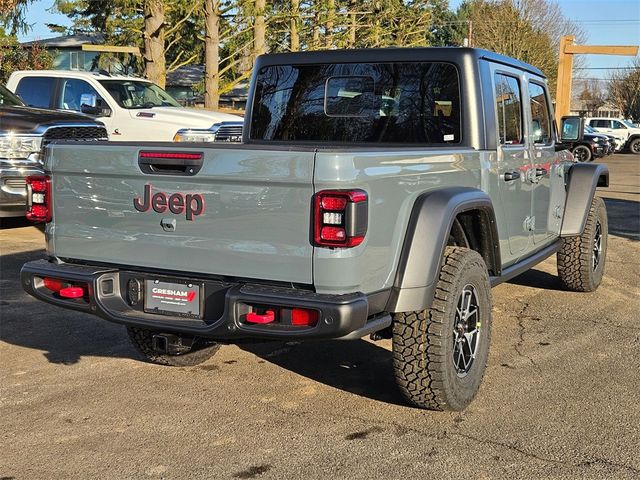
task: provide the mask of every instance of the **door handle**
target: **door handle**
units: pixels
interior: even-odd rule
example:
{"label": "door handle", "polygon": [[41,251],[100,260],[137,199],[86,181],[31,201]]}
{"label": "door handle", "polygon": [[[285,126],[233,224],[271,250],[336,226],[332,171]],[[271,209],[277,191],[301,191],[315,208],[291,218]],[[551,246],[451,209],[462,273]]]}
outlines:
{"label": "door handle", "polygon": [[538,177],[547,175],[548,172],[547,169],[543,168],[536,168],[536,176]]}
{"label": "door handle", "polygon": [[505,172],[503,175],[503,179],[508,182],[508,181],[512,181],[520,178],[521,176],[520,172],[518,171],[508,171],[510,172]]}

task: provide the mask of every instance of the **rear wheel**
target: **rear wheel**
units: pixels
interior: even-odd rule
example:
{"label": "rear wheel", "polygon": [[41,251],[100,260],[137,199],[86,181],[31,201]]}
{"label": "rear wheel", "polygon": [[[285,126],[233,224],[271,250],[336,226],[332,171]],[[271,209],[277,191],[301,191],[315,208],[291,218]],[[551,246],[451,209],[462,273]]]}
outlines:
{"label": "rear wheel", "polygon": [[127,331],[131,342],[137,351],[153,363],[170,366],[193,366],[204,362],[213,356],[220,348],[219,344],[212,342],[206,342],[200,339],[194,339],[192,347],[183,353],[177,354],[170,354],[157,351],[154,345],[153,337],[160,332],[134,327],[127,327]]}
{"label": "rear wheel", "polygon": [[485,369],[489,351],[491,318],[491,292],[486,264],[478,253],[470,249],[458,247],[446,247],[433,302],[430,308],[422,311],[398,313],[394,315],[392,342],[394,371],[397,384],[407,400],[415,406],[435,410],[461,410],[468,406],[478,391]]}
{"label": "rear wheel", "polygon": [[572,151],[575,158],[579,162],[588,162],[592,160],[593,155],[591,151],[587,146],[583,145],[577,145]]}
{"label": "rear wheel", "polygon": [[561,247],[557,254],[557,264],[559,276],[566,288],[573,291],[590,292],[596,290],[601,282],[604,271],[606,258],[608,234],[608,221],[606,207],[603,200],[599,197],[595,197],[592,202],[583,233],[579,236],[563,238]]}

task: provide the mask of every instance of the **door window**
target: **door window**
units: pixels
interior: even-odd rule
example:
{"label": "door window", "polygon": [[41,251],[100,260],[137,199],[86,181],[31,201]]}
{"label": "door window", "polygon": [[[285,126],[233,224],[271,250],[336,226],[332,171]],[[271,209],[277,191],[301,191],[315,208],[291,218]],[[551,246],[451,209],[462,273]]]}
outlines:
{"label": "door window", "polygon": [[517,78],[502,74],[496,74],[495,81],[495,98],[497,107],[498,133],[501,145],[515,145],[523,143],[523,130],[521,92],[519,82]]}
{"label": "door window", "polygon": [[16,90],[16,94],[23,100],[26,105],[41,108],[51,108],[51,99],[55,86],[55,78],[39,77],[26,77],[21,79]]}
{"label": "door window", "polygon": [[627,128],[622,122],[615,120],[612,121],[613,125],[613,128],[616,129],[625,129]]}
{"label": "door window", "polygon": [[611,124],[609,120],[601,119],[597,120],[592,120],[591,122],[591,126],[595,128],[611,128]]}
{"label": "door window", "polygon": [[83,104],[90,106],[96,106],[99,100],[102,101],[102,97],[97,92],[90,84],[83,80],[77,79],[64,79],[62,83],[62,91],[59,102],[58,108],[80,112]]}
{"label": "door window", "polygon": [[528,87],[530,100],[530,105],[532,117],[531,133],[535,144],[544,145],[548,145],[552,144],[550,111],[547,100],[547,97],[543,86],[535,83],[529,83]]}

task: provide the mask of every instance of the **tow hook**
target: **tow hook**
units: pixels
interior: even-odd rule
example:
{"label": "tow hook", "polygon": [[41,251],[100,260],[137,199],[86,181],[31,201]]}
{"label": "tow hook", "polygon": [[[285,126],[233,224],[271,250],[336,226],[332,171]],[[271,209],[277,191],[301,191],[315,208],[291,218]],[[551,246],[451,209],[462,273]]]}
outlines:
{"label": "tow hook", "polygon": [[164,333],[159,334],[152,335],[152,347],[155,352],[163,354],[174,355],[179,355],[187,353],[192,350],[194,339],[182,337],[172,334]]}

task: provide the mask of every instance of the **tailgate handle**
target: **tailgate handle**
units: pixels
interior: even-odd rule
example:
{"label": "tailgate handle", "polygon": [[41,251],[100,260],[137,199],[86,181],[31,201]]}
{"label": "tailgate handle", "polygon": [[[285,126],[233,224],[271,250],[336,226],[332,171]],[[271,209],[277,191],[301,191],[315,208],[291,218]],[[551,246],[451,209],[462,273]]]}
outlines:
{"label": "tailgate handle", "polygon": [[168,175],[176,175],[191,176],[195,175],[201,170],[203,163],[203,153],[199,152],[172,152],[150,151],[141,151],[139,154],[138,163],[140,170],[145,174]]}

